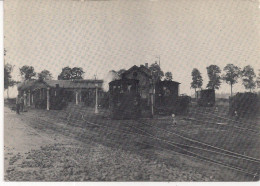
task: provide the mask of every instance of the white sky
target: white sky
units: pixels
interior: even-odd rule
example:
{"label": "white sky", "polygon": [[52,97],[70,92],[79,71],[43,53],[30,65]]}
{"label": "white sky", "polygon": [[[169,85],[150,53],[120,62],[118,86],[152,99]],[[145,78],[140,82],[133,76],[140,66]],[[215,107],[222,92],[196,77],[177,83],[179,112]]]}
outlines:
{"label": "white sky", "polygon": [[[156,60],[155,56],[160,55],[161,59],[161,67],[164,72],[169,71],[173,72],[173,79],[181,83],[180,91],[189,95],[194,92],[190,88],[192,68],[198,68],[202,73],[204,81],[203,87],[205,88],[208,80],[206,71],[206,67],[211,64],[215,64],[223,68],[227,63],[232,63],[241,67],[252,65],[256,72],[260,67],[260,11],[258,1],[250,0],[172,0],[144,1],[94,1],[62,0],[5,0],[4,9],[4,24],[5,46],[7,53],[5,61],[16,66],[12,76],[19,80],[19,68],[25,65],[33,65],[37,73],[44,69],[50,70],[56,80],[63,67],[68,66],[72,67],[77,66],[82,67],[86,73],[84,78],[92,78],[96,72],[99,78],[105,78],[109,70],[127,69],[134,65],[139,65],[147,62],[151,64]],[[230,92],[229,86],[223,83],[219,92]],[[245,91],[242,86],[236,85],[233,91]]]}

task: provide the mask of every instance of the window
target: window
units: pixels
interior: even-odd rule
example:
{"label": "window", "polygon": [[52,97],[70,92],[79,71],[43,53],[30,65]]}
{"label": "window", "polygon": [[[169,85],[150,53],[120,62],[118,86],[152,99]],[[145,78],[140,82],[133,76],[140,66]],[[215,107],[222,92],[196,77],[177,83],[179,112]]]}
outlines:
{"label": "window", "polygon": [[132,85],[128,85],[127,88],[127,92],[130,92],[131,90]]}

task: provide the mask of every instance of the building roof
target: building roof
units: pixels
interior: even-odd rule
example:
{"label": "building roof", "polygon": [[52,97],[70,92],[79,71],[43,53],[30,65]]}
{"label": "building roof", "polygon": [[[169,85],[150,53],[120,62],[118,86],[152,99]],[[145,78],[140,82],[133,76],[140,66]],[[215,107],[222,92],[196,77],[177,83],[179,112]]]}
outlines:
{"label": "building roof", "polygon": [[101,87],[103,82],[103,80],[45,80],[45,83],[50,87],[56,87],[56,85],[57,85],[62,88],[95,88],[95,83],[98,83],[99,87]]}
{"label": "building roof", "polygon": [[165,85],[176,84],[181,84],[181,83],[174,81],[169,81],[163,80],[165,81],[159,81],[160,86],[161,85]]}
{"label": "building roof", "polygon": [[98,88],[102,88],[103,80],[32,80],[30,81],[26,81],[18,85],[18,90],[22,90],[39,88],[50,87],[54,88],[57,86],[61,88],[76,88],[80,89],[89,88],[93,88],[97,87],[95,86],[96,82],[98,84]]}
{"label": "building roof", "polygon": [[140,72],[144,74],[149,77],[151,77],[151,70],[150,70],[146,67],[143,65],[142,65],[139,67],[135,65],[133,66],[122,74],[122,76],[123,76],[132,72],[135,71],[135,70]]}
{"label": "building roof", "polygon": [[[122,74],[123,76],[128,74],[136,70],[136,71],[140,71],[141,72],[150,78],[152,77],[151,73],[152,74],[151,70],[143,65],[142,65],[139,67],[135,65],[133,66]],[[161,86],[162,85],[175,84],[181,84],[181,83],[174,81],[167,81],[163,80],[165,81],[160,81]]]}
{"label": "building roof", "polygon": [[109,85],[121,85],[123,83],[137,83],[140,81],[138,80],[132,79],[128,79],[124,78],[124,79],[115,80],[110,82]]}
{"label": "building roof", "polygon": [[22,82],[17,84],[17,89],[19,90],[23,90],[28,88],[34,85],[34,84],[36,80],[26,80]]}

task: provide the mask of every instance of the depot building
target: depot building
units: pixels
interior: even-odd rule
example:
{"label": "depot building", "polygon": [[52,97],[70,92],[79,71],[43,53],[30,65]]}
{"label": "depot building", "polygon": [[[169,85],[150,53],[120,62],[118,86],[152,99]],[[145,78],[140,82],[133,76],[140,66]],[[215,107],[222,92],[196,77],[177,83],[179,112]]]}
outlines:
{"label": "depot building", "polygon": [[28,80],[18,84],[18,91],[19,95],[23,95],[25,99],[25,105],[49,110],[52,109],[62,109],[65,105],[70,104],[83,104],[91,106],[95,103],[96,92],[99,97],[102,97],[103,93],[102,89],[103,85],[103,80]]}

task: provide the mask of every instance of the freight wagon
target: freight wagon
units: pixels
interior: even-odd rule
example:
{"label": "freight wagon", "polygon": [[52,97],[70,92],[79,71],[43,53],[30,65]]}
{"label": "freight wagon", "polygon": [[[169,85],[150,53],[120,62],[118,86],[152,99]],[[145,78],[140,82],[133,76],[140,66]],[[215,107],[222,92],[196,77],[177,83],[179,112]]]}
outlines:
{"label": "freight wagon", "polygon": [[197,104],[200,106],[207,106],[211,107],[215,105],[215,90],[213,89],[207,89],[199,91],[196,92]]}

